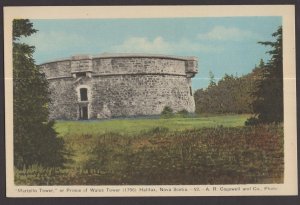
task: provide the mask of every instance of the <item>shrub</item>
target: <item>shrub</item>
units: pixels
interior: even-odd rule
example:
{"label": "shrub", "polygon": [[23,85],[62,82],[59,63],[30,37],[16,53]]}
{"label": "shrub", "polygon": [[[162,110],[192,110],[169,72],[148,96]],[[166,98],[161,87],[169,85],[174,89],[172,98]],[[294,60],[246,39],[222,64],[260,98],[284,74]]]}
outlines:
{"label": "shrub", "polygon": [[258,125],[259,124],[259,120],[257,118],[253,117],[250,118],[246,120],[248,121],[245,121],[245,125],[247,126],[251,126]]}
{"label": "shrub", "polygon": [[177,114],[179,117],[184,117],[184,118],[189,116],[189,112],[185,109],[184,109],[182,111],[181,109],[178,113],[177,111]]}
{"label": "shrub", "polygon": [[174,117],[173,109],[171,107],[167,106],[166,105],[161,113],[161,117],[164,118],[170,118]]}
{"label": "shrub", "polygon": [[156,127],[146,132],[145,134],[150,135],[160,134],[169,132],[169,129],[166,127]]}

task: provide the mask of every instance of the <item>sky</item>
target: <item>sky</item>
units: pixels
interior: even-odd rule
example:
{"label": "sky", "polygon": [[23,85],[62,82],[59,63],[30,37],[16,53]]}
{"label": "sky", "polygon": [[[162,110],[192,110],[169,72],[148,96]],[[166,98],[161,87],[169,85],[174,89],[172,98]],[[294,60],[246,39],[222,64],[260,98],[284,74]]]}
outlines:
{"label": "sky", "polygon": [[35,52],[33,56],[37,64],[57,59],[64,58],[79,54],[98,55],[102,53],[136,53],[159,54],[186,56],[194,56],[198,58],[198,73],[192,80],[193,89],[206,88],[209,82],[209,72],[211,71],[217,80],[223,77],[225,73],[240,76],[249,73],[259,62],[261,58],[266,62],[271,57],[266,53],[270,48],[256,43],[259,41],[275,41],[272,35],[282,23],[281,17],[210,17],[188,18],[162,18],[140,19],[80,19],[64,20],[60,19],[42,20],[32,20],[34,28],[38,30],[38,32],[28,37],[21,39],[21,41],[36,47]]}

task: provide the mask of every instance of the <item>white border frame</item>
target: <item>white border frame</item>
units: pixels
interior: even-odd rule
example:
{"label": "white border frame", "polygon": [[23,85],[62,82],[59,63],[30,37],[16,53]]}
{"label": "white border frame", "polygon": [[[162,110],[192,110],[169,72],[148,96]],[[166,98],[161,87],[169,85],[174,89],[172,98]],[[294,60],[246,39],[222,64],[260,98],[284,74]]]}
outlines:
{"label": "white border frame", "polygon": [[[297,195],[298,191],[297,166],[297,157],[296,88],[295,42],[295,7],[291,5],[253,5],[251,6],[128,6],[124,7],[118,6],[113,7],[109,6],[64,7],[4,7],[4,35],[5,91],[6,156],[7,197],[76,197],[123,196],[227,196],[272,195]],[[283,21],[283,54],[284,76],[284,157],[285,166],[284,179],[284,184],[262,184],[240,185],[198,185],[166,186],[162,185],[158,186],[145,186],[141,185],[137,186],[15,186],[13,172],[13,114],[12,53],[12,19],[17,18],[40,19],[68,19],[111,18],[155,18],[188,17],[225,17],[227,16],[281,16]],[[187,188],[189,191],[181,191],[161,192],[159,188]],[[220,191],[220,187],[240,187],[240,191]],[[90,192],[90,188],[96,188],[103,189],[103,192]],[[120,188],[121,192],[111,192],[107,190],[111,188]],[[138,191],[134,192],[127,192],[124,188],[136,188]],[[81,190],[81,192],[67,192],[68,188]],[[157,191],[139,191],[140,188],[150,189],[154,189]],[[40,189],[52,190],[52,192],[40,192]],[[18,189],[28,190],[28,192],[19,192]],[[243,191],[243,188],[252,188],[248,191]],[[213,191],[215,186],[219,191]],[[194,191],[197,187],[201,191]]]}

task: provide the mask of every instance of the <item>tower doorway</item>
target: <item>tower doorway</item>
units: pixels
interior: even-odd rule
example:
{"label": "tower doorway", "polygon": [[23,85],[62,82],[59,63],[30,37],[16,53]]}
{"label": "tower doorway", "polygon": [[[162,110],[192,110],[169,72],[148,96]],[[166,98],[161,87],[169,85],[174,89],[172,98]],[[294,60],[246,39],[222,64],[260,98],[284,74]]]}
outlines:
{"label": "tower doorway", "polygon": [[83,107],[79,107],[79,111],[80,117],[78,117],[82,120],[87,120],[88,118],[88,107],[86,106],[81,106]]}

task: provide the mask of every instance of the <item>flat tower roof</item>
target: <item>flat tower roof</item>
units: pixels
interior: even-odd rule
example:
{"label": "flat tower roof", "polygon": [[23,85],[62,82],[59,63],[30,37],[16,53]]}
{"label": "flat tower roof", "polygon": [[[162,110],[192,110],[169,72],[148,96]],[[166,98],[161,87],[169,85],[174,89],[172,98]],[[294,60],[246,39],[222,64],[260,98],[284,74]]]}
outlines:
{"label": "flat tower roof", "polygon": [[170,59],[187,61],[192,60],[198,60],[198,58],[193,56],[178,56],[170,55],[156,54],[152,54],[134,53],[103,53],[99,55],[75,55],[68,58],[57,59],[45,62],[40,64],[41,65],[49,63],[64,61],[72,60],[76,60],[95,59],[116,58],[155,58]]}

